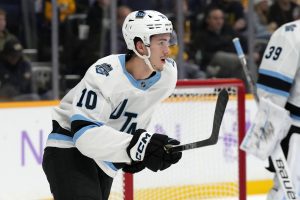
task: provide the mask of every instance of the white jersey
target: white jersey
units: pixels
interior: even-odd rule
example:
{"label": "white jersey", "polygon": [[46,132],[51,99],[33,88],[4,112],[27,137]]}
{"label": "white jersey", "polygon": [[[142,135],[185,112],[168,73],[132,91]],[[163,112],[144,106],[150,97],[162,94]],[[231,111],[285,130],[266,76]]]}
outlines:
{"label": "white jersey", "polygon": [[[292,125],[285,139],[281,143],[284,152],[288,153],[287,160],[292,176],[293,183],[299,199],[300,186],[299,175],[300,175],[299,168],[299,147],[300,121],[300,20],[298,20],[293,22],[287,23],[282,26],[273,33],[264,53],[262,62],[259,69],[259,78],[257,83],[258,93],[260,97],[262,96],[269,99],[274,103],[289,111],[292,119]],[[277,177],[275,176],[273,189],[269,193],[267,199],[276,199],[281,200],[285,199],[283,191],[279,185]]]}
{"label": "white jersey", "polygon": [[90,67],[81,81],[71,90],[65,96],[54,110],[53,115],[53,131],[48,135],[47,146],[50,147],[69,148],[76,147],[83,154],[93,159],[105,173],[112,177],[116,175],[117,169],[113,162],[120,163],[127,163],[131,161],[127,154],[126,149],[132,138],[132,133],[139,128],[145,128],[150,121],[152,113],[158,104],[172,93],[175,87],[177,79],[177,69],[175,61],[171,59],[167,59],[163,71],[157,72],[152,76],[145,80],[136,80],[127,71],[125,67],[125,54],[107,56],[99,60]]}
{"label": "white jersey", "polygon": [[293,124],[300,127],[300,19],[282,26],[274,32],[270,40],[263,56],[263,59],[259,68],[259,78],[257,84],[258,92],[259,96],[263,96],[280,106],[290,111],[293,120]]}

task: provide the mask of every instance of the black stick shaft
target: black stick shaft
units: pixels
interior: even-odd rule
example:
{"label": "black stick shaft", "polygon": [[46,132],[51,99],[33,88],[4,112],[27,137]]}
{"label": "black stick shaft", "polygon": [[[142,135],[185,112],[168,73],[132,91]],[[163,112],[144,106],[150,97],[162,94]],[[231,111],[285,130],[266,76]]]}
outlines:
{"label": "black stick shaft", "polygon": [[172,153],[178,152],[191,149],[198,148],[202,147],[216,144],[218,140],[220,127],[222,122],[222,121],[229,98],[228,92],[224,89],[219,93],[215,109],[213,125],[212,132],[211,136],[207,139],[191,143],[175,146],[166,146],[166,151]]}

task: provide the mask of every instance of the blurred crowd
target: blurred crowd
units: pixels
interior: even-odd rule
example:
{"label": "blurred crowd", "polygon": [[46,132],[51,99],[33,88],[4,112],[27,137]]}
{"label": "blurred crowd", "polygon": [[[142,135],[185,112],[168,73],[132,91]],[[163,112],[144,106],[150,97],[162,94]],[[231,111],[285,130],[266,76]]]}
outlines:
{"label": "blurred crowd", "polygon": [[[32,4],[25,5],[22,0],[1,0],[0,7],[0,101],[51,99],[51,40],[52,0],[31,0]],[[192,79],[221,78],[239,78],[245,81],[242,68],[232,43],[233,37],[239,37],[243,48],[247,55],[248,42],[247,38],[249,9],[247,0],[182,0],[184,19],[184,53],[182,66],[185,70],[185,78]],[[89,66],[98,59],[111,53],[110,42],[110,23],[111,15],[109,7],[111,0],[57,0],[59,27],[59,59],[60,66],[61,88],[61,96],[82,77]],[[273,31],[283,24],[300,18],[300,0],[253,0],[254,10],[252,21],[254,26],[254,62],[258,66],[267,43]],[[116,12],[117,24],[117,53],[123,53],[127,52],[121,29],[123,21],[131,11],[148,9],[157,10],[165,14],[171,19],[176,30],[176,20],[177,5],[175,0],[151,0],[147,1],[135,0],[118,0]],[[170,56],[177,59],[180,46],[175,45],[170,47]]]}

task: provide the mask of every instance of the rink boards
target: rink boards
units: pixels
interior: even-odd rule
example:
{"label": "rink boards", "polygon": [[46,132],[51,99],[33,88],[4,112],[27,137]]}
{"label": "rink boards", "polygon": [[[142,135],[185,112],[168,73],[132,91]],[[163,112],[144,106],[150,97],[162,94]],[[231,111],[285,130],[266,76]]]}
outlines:
{"label": "rink boards", "polygon": [[[40,199],[46,199],[51,196],[48,184],[42,171],[41,164],[43,152],[47,136],[51,130],[51,113],[52,107],[58,103],[57,101],[48,101],[46,102],[12,103],[0,103],[0,119],[1,123],[0,130],[0,155],[1,159],[0,172],[0,200],[19,199],[27,200]],[[247,192],[250,194],[265,192],[269,189],[271,175],[264,170],[266,163],[258,160],[252,156],[248,156],[247,159]],[[246,116],[248,125],[256,110],[255,103],[251,100],[247,100],[246,105]],[[159,183],[154,183],[157,185],[163,184],[163,180]]]}

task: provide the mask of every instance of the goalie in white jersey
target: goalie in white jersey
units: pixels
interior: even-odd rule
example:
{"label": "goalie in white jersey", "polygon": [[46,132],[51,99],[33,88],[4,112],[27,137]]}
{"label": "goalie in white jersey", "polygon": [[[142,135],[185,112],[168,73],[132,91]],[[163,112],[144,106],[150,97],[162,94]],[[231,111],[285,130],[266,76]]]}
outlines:
{"label": "goalie in white jersey", "polygon": [[145,10],[147,11],[135,11],[128,15],[123,24],[122,32],[130,53],[126,54],[112,55],[100,59],[90,67],[81,81],[65,95],[58,106],[54,109],[53,118],[53,129],[48,137],[43,160],[43,168],[49,182],[51,191],[55,200],[104,200],[108,199],[113,179],[119,169],[133,174],[147,168],[153,171],[163,170],[178,162],[183,154],[179,153],[168,154],[165,150],[165,145],[178,145],[179,141],[160,134],[146,132],[143,128],[147,127],[152,114],[158,103],[169,96],[175,88],[177,77],[177,67],[175,61],[168,58],[170,37],[173,30],[172,24],[166,16],[156,11]]}
{"label": "goalie in white jersey", "polygon": [[[266,48],[262,62],[259,69],[259,77],[257,83],[258,93],[259,97],[263,97],[275,104],[289,111],[292,120],[292,124],[289,130],[281,141],[281,145],[285,155],[286,155],[295,188],[299,199],[300,185],[300,129],[300,20],[285,24],[274,32]],[[274,181],[274,187],[270,192],[268,198],[270,200],[285,200],[283,191],[280,188],[277,178],[275,176]],[[273,165],[270,160],[270,165],[269,169],[274,172]],[[281,116],[277,116],[279,122],[284,123]]]}

